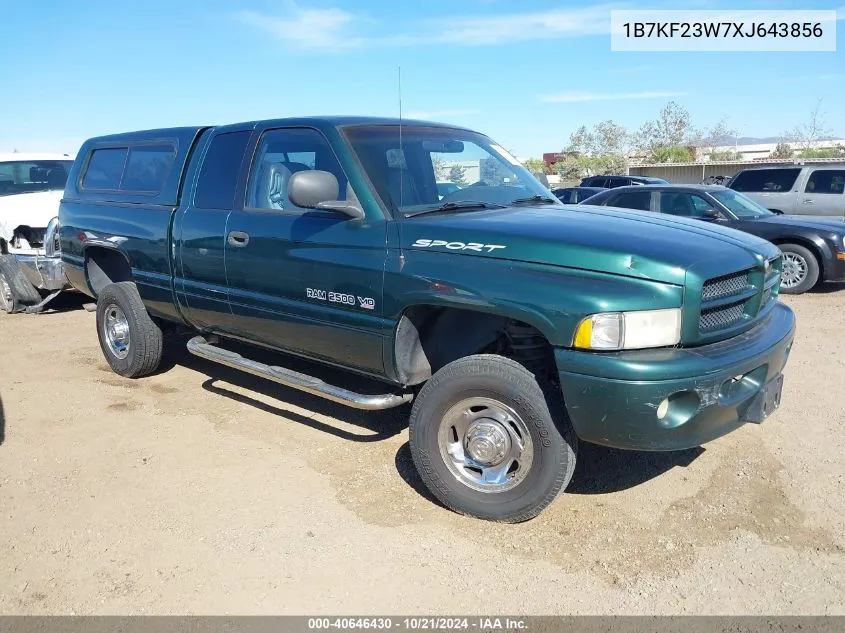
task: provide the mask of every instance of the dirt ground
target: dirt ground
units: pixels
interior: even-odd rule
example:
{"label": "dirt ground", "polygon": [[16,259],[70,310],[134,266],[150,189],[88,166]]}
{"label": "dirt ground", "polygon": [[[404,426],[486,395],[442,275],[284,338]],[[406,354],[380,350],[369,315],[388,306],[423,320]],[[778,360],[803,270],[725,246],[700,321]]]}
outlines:
{"label": "dirt ground", "polygon": [[132,382],[110,372],[96,340],[93,316],[72,296],[44,315],[0,316],[0,614],[105,614],[148,613],[267,614],[274,613],[409,614],[461,613],[582,614],[845,614],[845,399],[845,287],[832,287],[787,301],[798,312],[799,332],[787,370],[782,408],[761,426],[749,425],[701,449],[665,454],[630,453],[583,445],[576,474],[566,493],[539,518],[519,526],[492,524],[457,516],[430,500],[413,470],[407,443],[407,409],[378,414],[357,412],[192,358],[175,345],[161,374]]}

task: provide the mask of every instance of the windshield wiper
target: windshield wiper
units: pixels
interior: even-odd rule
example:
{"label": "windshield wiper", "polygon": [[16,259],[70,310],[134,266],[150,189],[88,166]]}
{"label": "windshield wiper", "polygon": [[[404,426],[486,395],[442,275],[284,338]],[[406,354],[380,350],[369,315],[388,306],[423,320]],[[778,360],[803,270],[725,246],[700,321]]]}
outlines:
{"label": "windshield wiper", "polygon": [[430,208],[404,214],[404,217],[409,218],[421,215],[439,212],[469,209],[481,209],[506,208],[506,205],[492,202],[476,201],[460,201],[458,202],[448,202],[435,207]]}
{"label": "windshield wiper", "polygon": [[558,200],[545,196],[539,195],[534,195],[532,196],[523,198],[519,198],[512,200],[510,204],[514,205],[525,204],[535,204],[539,203],[546,204],[555,204],[559,202]]}

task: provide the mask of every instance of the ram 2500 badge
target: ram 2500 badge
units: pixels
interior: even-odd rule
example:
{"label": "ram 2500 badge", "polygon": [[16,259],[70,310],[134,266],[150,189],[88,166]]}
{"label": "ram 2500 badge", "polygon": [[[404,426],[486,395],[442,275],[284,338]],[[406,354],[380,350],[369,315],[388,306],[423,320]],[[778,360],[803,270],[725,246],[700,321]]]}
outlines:
{"label": "ram 2500 badge", "polygon": [[[484,519],[518,522],[532,517],[553,501],[573,475],[579,440],[636,450],[677,450],[702,444],[750,422],[759,423],[779,405],[783,369],[794,337],[794,313],[777,300],[782,259],[776,246],[747,234],[703,223],[633,211],[574,208],[563,205],[510,155],[484,135],[465,129],[415,121],[338,117],[272,120],[215,127],[163,129],[96,138],[85,142],[72,169],[60,211],[62,256],[72,285],[97,299],[97,333],[105,357],[115,372],[132,379],[155,371],[162,354],[163,330],[183,326],[196,332],[187,345],[191,354],[354,407],[377,410],[411,403],[409,436],[413,460],[427,486],[448,508]],[[283,368],[284,354],[294,354],[379,381],[377,393]],[[261,363],[233,351],[232,339],[281,352],[279,365]],[[442,185],[450,174],[459,180],[449,192]]]}

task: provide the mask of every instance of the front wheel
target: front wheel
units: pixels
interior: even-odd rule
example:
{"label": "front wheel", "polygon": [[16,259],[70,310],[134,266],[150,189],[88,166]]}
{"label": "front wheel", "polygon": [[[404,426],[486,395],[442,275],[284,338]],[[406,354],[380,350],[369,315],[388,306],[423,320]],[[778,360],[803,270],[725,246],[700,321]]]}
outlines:
{"label": "front wheel", "polygon": [[411,451],[415,465],[426,485],[442,504],[457,512],[483,519],[515,523],[533,518],[552,502],[570,481],[575,467],[577,440],[567,416],[558,389],[542,389],[534,375],[521,365],[504,357],[493,355],[474,355],[454,361],[435,373],[422,389],[412,408],[409,429]]}
{"label": "front wheel", "polygon": [[820,271],[818,261],[810,250],[803,246],[796,244],[781,244],[779,247],[783,254],[783,259],[781,279],[781,292],[788,294],[801,294],[815,286],[819,279]]}
{"label": "front wheel", "polygon": [[161,330],[149,316],[133,282],[121,282],[107,285],[99,294],[97,304],[97,329],[99,341],[105,357],[114,372],[125,377],[136,378],[150,374],[158,367],[163,351],[163,339]]}

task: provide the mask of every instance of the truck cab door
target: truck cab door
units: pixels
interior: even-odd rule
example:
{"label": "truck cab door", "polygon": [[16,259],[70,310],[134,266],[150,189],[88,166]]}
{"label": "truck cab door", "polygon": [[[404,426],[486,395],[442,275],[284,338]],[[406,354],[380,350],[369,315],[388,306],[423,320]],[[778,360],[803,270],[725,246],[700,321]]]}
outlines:
{"label": "truck cab door", "polygon": [[295,172],[314,169],[333,173],[339,182],[339,199],[357,200],[344,171],[328,140],[320,131],[306,126],[257,130],[249,154],[254,156],[247,175],[243,208],[234,210],[228,219],[225,252],[228,292],[233,315],[233,334],[289,352],[358,369],[373,375],[383,375],[382,340],[392,330],[382,315],[382,296],[386,249],[387,224],[383,217],[354,219],[336,211],[296,207],[289,199],[287,185]]}
{"label": "truck cab door", "polygon": [[201,330],[226,332],[231,328],[232,314],[229,304],[225,265],[226,224],[233,207],[242,170],[245,151],[252,134],[251,125],[218,128],[203,146],[197,148],[198,163],[187,176],[183,204],[176,212],[173,229],[173,247],[175,258],[175,296],[182,315],[190,323]]}
{"label": "truck cab door", "polygon": [[806,181],[797,198],[795,213],[807,215],[845,216],[845,169],[810,169]]}

